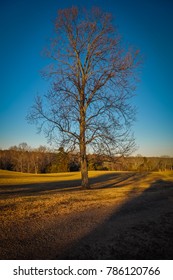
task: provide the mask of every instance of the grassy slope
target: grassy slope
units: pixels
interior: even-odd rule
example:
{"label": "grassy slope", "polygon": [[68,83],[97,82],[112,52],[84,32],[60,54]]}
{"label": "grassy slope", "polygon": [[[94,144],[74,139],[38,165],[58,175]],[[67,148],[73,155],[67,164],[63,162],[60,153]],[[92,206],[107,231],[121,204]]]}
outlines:
{"label": "grassy slope", "polygon": [[[0,170],[0,186],[3,185],[10,185],[19,184],[17,185],[36,183],[46,183],[64,181],[80,180],[81,178],[81,173],[79,172],[56,173],[38,174],[33,174],[17,172],[2,170]],[[89,173],[89,177],[91,178],[98,177],[99,175],[115,173],[110,171],[106,172],[100,171],[90,171]]]}
{"label": "grassy slope", "polygon": [[172,239],[173,229],[172,225],[173,211],[173,173],[169,172],[165,173],[155,173],[109,172],[90,172],[90,179],[92,190],[84,191],[80,189],[80,173],[42,174],[44,175],[25,174],[13,172],[0,171],[0,204],[1,214],[0,221],[2,226],[0,230],[1,250],[0,259],[54,259],[58,258],[93,259],[111,259],[160,258],[170,258],[173,252],[170,245]]}

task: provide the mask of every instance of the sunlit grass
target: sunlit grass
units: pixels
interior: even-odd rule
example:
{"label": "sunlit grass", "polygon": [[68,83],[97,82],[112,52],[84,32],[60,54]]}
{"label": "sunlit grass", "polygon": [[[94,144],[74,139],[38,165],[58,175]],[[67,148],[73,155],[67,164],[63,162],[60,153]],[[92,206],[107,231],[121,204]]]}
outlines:
{"label": "sunlit grass", "polygon": [[1,170],[0,171],[0,185],[6,185],[25,184],[36,183],[49,182],[53,182],[63,180],[73,180],[80,179],[80,172],[68,173],[42,174],[33,174],[16,172]]}

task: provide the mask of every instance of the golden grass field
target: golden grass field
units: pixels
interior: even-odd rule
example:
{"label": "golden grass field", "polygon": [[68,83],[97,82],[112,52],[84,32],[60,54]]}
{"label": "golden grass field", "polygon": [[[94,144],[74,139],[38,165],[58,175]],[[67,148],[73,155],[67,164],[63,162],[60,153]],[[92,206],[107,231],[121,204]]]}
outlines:
{"label": "golden grass field", "polygon": [[173,172],[154,172],[150,173],[89,171],[91,190],[81,190],[80,172],[52,174],[27,174],[0,170],[0,259],[173,259],[173,253]]}

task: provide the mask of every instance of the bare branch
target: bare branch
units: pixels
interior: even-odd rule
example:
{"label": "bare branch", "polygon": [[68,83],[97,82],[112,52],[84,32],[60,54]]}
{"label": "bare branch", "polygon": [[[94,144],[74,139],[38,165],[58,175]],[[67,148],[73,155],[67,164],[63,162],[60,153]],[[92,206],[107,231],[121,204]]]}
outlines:
{"label": "bare branch", "polygon": [[122,47],[120,36],[112,23],[111,15],[103,12],[97,8],[90,11],[84,10],[80,11],[75,7],[59,11],[55,22],[56,36],[51,42],[50,48],[46,52],[52,63],[43,75],[51,80],[51,88],[43,99],[38,97],[27,118],[37,124],[40,130],[45,130],[48,138],[50,139],[54,137],[55,131],[60,142],[72,147],[79,145],[81,161],[82,182],[84,186],[88,186],[86,151],[86,146],[90,149],[101,151],[110,155],[121,154],[127,154],[134,149],[135,145],[134,138],[130,133],[130,127],[134,120],[134,107],[130,102],[133,95],[135,80],[136,68],[138,65],[138,51],[136,52],[131,49],[126,50]]}

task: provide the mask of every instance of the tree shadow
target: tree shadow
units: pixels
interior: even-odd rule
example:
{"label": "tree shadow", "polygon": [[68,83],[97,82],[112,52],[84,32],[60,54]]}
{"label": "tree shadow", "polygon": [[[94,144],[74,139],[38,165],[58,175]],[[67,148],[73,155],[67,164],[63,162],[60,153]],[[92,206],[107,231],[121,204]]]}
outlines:
{"label": "tree shadow", "polygon": [[22,185],[17,184],[11,185],[0,186],[0,199],[3,199],[15,196],[19,197],[26,196],[38,196],[46,194],[53,194],[57,192],[64,191],[74,191],[79,190],[81,189],[80,185],[80,180],[67,181],[63,180],[65,181],[50,182],[34,183],[20,184]]}
{"label": "tree shadow", "polygon": [[124,172],[126,173],[121,172],[120,173],[114,174],[110,176],[104,175],[102,175],[99,179],[97,178],[91,179],[92,185],[92,189],[96,189],[115,188],[121,188],[132,184],[133,183],[137,184],[139,182],[143,179],[149,175],[149,172],[142,172],[144,173],[138,172]]}
{"label": "tree shadow", "polygon": [[[172,241],[173,231],[173,181],[157,180],[141,194],[127,201],[116,210],[100,225],[78,241],[73,243],[70,247],[63,252],[57,252],[56,259],[76,259],[80,260],[85,259],[133,259],[145,259],[149,260],[154,259],[172,259],[173,255],[173,245]],[[131,190],[135,192],[135,188]]]}
{"label": "tree shadow", "polygon": [[[37,196],[47,194],[54,194],[60,192],[82,191],[80,178],[75,180],[62,180],[51,182],[47,182],[29,183],[0,186],[0,199],[5,199],[11,197],[33,196]],[[111,173],[100,175],[94,178],[90,178],[89,180],[92,190],[96,189],[107,188],[123,187],[127,184],[127,180],[130,183],[135,180],[136,181],[146,176],[147,173],[119,172],[117,173]]]}

